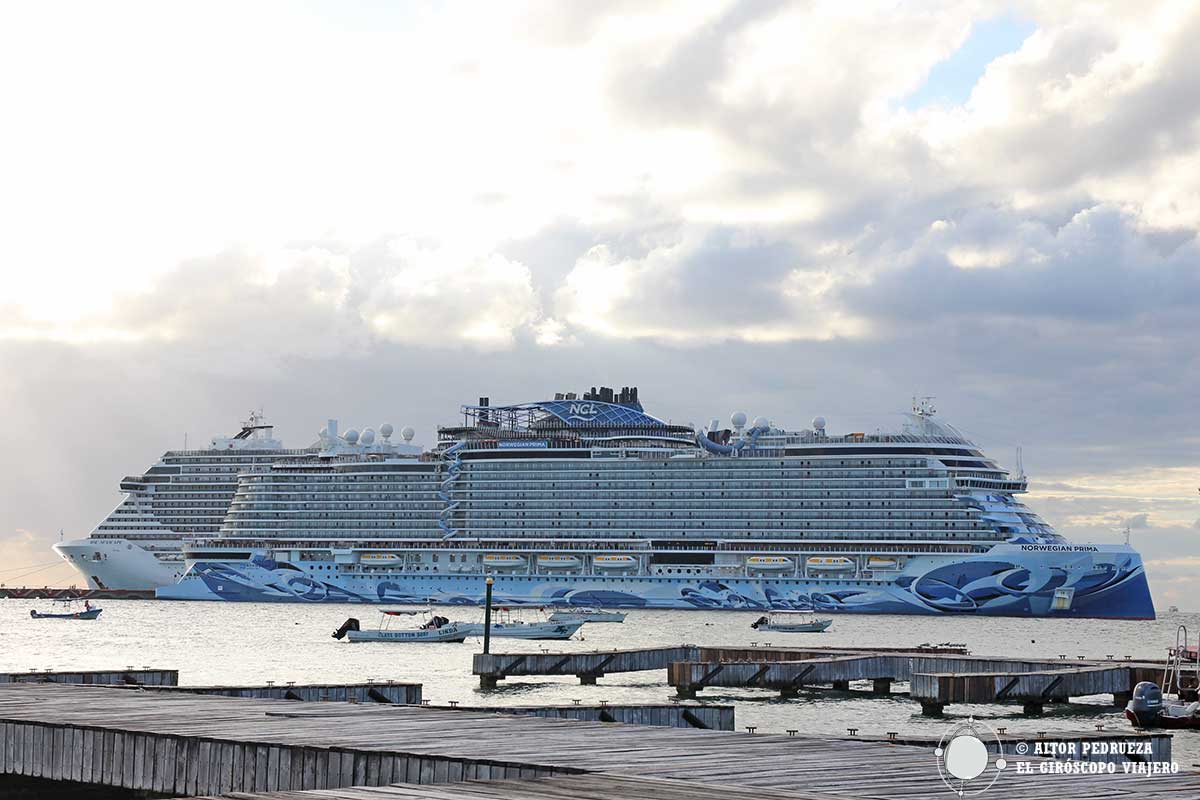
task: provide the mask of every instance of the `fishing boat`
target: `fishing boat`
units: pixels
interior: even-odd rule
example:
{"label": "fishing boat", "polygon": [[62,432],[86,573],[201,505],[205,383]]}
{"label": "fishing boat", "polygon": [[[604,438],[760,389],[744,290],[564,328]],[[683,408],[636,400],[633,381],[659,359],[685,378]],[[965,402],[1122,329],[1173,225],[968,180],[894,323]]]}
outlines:
{"label": "fishing boat", "polygon": [[384,641],[389,642],[421,642],[428,643],[447,642],[462,643],[471,634],[465,629],[470,626],[464,623],[454,622],[443,616],[430,614],[424,624],[416,628],[391,628],[391,622],[400,617],[411,616],[418,612],[402,611],[383,611],[379,627],[374,630],[362,630],[359,621],[355,618],[349,618],[332,634],[333,638],[340,640],[344,638],[350,642]]}
{"label": "fishing boat", "polygon": [[622,612],[610,611],[589,607],[580,607],[556,611],[550,614],[548,618],[550,622],[561,622],[579,620],[594,623],[620,623],[625,620],[626,614]]}
{"label": "fishing boat", "polygon": [[[490,636],[496,638],[512,638],[542,640],[569,640],[586,622],[578,617],[557,621],[546,619],[527,621],[521,617],[520,612],[506,607],[493,609]],[[484,633],[484,622],[478,623],[464,623],[460,625],[469,630],[471,635],[481,637]]]}
{"label": "fishing boat", "polygon": [[102,609],[98,607],[92,607],[89,601],[84,602],[82,611],[73,607],[73,601],[67,600],[61,603],[62,611],[45,613],[34,610],[30,610],[31,619],[57,619],[80,620],[95,620],[100,616]]}
{"label": "fishing boat", "polygon": [[758,630],[782,632],[825,632],[832,624],[834,620],[811,617],[802,612],[788,611],[773,611],[766,615],[761,617],[751,624],[752,628]]}

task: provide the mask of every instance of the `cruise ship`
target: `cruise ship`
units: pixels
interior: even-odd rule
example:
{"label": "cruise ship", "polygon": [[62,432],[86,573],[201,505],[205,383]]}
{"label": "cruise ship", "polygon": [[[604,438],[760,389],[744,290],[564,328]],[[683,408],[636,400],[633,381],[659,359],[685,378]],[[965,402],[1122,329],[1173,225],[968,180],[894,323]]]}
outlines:
{"label": "cruise ship", "polygon": [[236,435],[213,437],[207,448],[168,451],[140,475],[123,477],[118,488],[125,494],[115,509],[85,538],[58,543],[53,550],[80,572],[91,589],[148,590],[176,583],[184,573],[183,539],[187,536],[215,535],[221,526],[237,486],[238,474],[250,468],[264,467],[289,454],[308,454],[307,450],[287,450],[273,435],[273,426],[267,424],[261,412],[252,412]]}
{"label": "cruise ship", "polygon": [[421,603],[480,604],[488,577],[493,577],[497,603],[637,608],[782,609],[872,613],[1154,618],[1154,610],[1140,556],[1126,544],[1071,544],[1017,498],[1027,489],[1025,476],[1009,474],[957,430],[938,419],[929,400],[915,401],[900,431],[831,435],[819,416],[808,429],[790,430],[736,412],[728,425],[673,425],[646,412],[635,388],[593,390],[541,401],[493,407],[486,398],[461,408],[462,423],[439,428],[438,445],[422,455],[360,454],[289,459],[242,475],[219,534],[186,545],[187,572],[177,584],[157,590],[163,598],[277,602]]}
{"label": "cruise ship", "polygon": [[[391,426],[384,424],[378,442],[372,429],[365,429],[361,437],[354,430],[323,448],[315,444],[302,449],[288,449],[276,438],[261,412],[252,412],[236,435],[212,437],[207,448],[167,451],[141,475],[123,477],[119,489],[125,493],[119,505],[85,538],[55,544],[53,549],[82,575],[91,589],[150,590],[176,583],[186,571],[182,543],[190,537],[211,537],[218,534],[238,485],[240,473],[265,469],[282,459],[371,453],[421,452],[411,443],[412,429],[404,429],[405,444],[390,444]],[[331,419],[327,427],[336,430],[337,423]]]}

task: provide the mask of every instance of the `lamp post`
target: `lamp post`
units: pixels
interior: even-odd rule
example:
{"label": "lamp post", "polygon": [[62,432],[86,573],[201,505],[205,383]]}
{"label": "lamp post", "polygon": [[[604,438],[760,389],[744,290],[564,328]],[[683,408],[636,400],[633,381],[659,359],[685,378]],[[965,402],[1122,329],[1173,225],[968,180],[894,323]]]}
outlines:
{"label": "lamp post", "polygon": [[493,578],[490,576],[486,578],[485,605],[485,616],[483,642],[483,653],[490,653],[490,633],[492,606]]}

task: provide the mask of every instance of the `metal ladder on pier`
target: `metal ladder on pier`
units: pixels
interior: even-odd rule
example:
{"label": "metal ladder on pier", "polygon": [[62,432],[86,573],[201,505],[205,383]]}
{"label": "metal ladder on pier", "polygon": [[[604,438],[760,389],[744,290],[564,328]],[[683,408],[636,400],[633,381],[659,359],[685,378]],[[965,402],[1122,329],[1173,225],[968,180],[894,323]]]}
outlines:
{"label": "metal ladder on pier", "polygon": [[1198,637],[1197,650],[1188,647],[1188,634],[1186,626],[1178,625],[1176,633],[1176,642],[1168,651],[1162,684],[1162,694],[1175,694],[1181,697],[1185,690],[1196,691],[1200,686],[1200,637]]}

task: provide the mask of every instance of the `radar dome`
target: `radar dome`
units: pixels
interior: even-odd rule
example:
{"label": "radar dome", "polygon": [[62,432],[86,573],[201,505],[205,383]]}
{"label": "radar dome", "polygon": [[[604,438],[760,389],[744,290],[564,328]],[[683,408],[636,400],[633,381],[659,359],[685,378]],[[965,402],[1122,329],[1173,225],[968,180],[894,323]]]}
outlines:
{"label": "radar dome", "polygon": [[401,431],[401,435],[405,442],[410,442],[414,438],[415,434],[415,430],[411,427],[404,427]]}
{"label": "radar dome", "polygon": [[360,442],[363,445],[370,445],[374,443],[376,434],[372,428],[367,428],[361,433]]}
{"label": "radar dome", "polygon": [[769,421],[765,416],[756,417],[753,423],[753,427],[758,428],[767,428],[769,425]]}
{"label": "radar dome", "polygon": [[747,413],[738,411],[732,414],[730,420],[732,425],[736,428],[740,428],[744,427],[747,421]]}
{"label": "radar dome", "polygon": [[346,431],[343,436],[344,440],[349,444],[353,445],[357,443],[359,438],[359,432],[355,429],[351,428]]}
{"label": "radar dome", "polygon": [[385,423],[380,426],[380,433],[382,437],[386,438],[390,437],[393,433],[394,429],[392,423]]}
{"label": "radar dome", "polygon": [[818,416],[813,419],[812,423],[812,427],[816,430],[824,430],[826,425],[826,421],[824,417]]}

